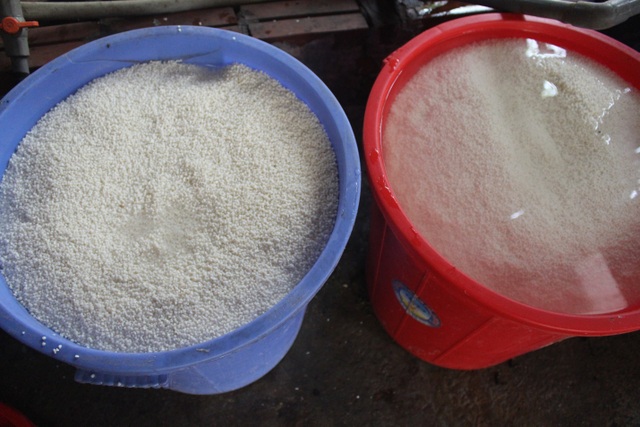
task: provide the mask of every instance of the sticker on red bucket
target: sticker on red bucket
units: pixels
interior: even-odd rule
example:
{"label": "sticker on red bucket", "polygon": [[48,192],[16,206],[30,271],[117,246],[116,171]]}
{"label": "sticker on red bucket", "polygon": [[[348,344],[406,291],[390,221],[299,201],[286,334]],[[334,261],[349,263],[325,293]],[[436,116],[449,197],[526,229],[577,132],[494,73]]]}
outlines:
{"label": "sticker on red bucket", "polygon": [[433,328],[437,328],[441,326],[440,320],[436,314],[405,285],[401,282],[395,279],[392,283],[393,289],[398,300],[408,314],[419,322]]}

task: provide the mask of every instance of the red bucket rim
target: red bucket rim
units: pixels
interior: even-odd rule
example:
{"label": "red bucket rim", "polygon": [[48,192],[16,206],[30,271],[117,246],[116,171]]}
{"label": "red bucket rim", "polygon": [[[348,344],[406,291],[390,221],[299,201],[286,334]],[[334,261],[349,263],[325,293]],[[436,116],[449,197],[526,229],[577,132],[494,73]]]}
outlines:
{"label": "red bucket rim", "polygon": [[388,181],[381,153],[381,137],[385,108],[390,101],[390,94],[399,87],[398,80],[410,63],[433,47],[459,40],[458,45],[483,39],[506,37],[529,37],[573,50],[607,66],[635,87],[640,88],[640,53],[617,41],[596,31],[579,28],[550,19],[511,14],[490,13],[452,20],[427,30],[414,38],[387,57],[370,93],[365,112],[363,131],[364,156],[375,201],[395,234],[407,249],[415,253],[422,259],[429,259],[432,268],[460,292],[486,307],[505,317],[524,323],[569,335],[610,335],[640,330],[640,303],[612,313],[580,315],[554,312],[521,303],[491,290],[458,270],[436,251],[415,229],[397,201]]}

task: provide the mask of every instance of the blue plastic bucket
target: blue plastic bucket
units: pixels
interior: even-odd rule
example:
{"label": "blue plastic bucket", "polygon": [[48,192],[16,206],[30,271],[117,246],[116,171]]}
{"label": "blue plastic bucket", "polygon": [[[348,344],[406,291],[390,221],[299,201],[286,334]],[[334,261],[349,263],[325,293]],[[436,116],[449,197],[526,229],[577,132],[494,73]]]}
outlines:
{"label": "blue plastic bucket", "polygon": [[0,276],[0,326],[15,338],[34,349],[77,368],[75,377],[78,382],[128,387],[165,388],[192,394],[216,394],[240,388],[261,378],[283,358],[295,340],[309,302],[327,280],[341,257],[354,225],[359,200],[361,172],[356,142],[350,125],[340,105],[324,83],[301,63],[286,53],[268,44],[241,34],[210,28],[183,26],[172,26],[131,31],[93,41],[58,58],[36,71],[0,100],[0,171],[4,172],[10,158],[25,135],[48,110],[90,81],[115,70],[150,60],[181,60],[186,63],[212,67],[241,63],[268,74],[294,93],[310,107],[325,128],[337,157],[340,193],[337,217],[327,244],[313,267],[285,298],[255,320],[221,337],[187,347],[169,351],[148,353],[120,353],[97,350],[81,346],[61,337],[35,319],[14,297],[4,279]]}

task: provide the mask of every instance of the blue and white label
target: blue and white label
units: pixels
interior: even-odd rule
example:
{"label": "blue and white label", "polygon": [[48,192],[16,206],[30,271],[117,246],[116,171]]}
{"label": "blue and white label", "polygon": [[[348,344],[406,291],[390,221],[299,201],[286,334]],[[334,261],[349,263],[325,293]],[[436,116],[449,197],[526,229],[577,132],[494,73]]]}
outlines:
{"label": "blue and white label", "polygon": [[421,323],[430,327],[437,328],[441,326],[440,320],[436,314],[405,285],[401,282],[395,279],[392,283],[393,289],[399,302],[407,313],[416,320]]}

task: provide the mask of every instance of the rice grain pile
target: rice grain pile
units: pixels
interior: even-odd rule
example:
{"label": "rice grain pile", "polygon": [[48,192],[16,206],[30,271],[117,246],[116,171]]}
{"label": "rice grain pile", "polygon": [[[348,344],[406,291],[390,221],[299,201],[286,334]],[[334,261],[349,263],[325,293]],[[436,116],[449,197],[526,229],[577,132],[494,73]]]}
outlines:
{"label": "rice grain pile", "polygon": [[389,182],[408,217],[426,240],[456,267],[489,288],[514,299],[549,310],[583,314],[615,311],[640,302],[640,97],[637,90],[605,68],[571,51],[529,39],[478,42],[440,55],[421,68],[402,89],[391,107],[383,133],[383,150]]}
{"label": "rice grain pile", "polygon": [[308,107],[271,77],[238,64],[215,70],[174,62],[153,62],[126,68],[93,81],[48,112],[26,136],[13,156],[0,186],[0,254],[4,275],[17,298],[35,317],[61,335],[86,346],[109,351],[136,352],[161,351],[199,343],[228,332],[254,319],[282,299],[303,277],[317,259],[333,227],[338,201],[338,182],[336,160],[325,131]]}

